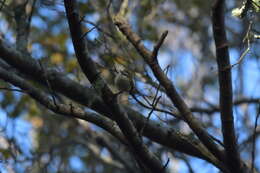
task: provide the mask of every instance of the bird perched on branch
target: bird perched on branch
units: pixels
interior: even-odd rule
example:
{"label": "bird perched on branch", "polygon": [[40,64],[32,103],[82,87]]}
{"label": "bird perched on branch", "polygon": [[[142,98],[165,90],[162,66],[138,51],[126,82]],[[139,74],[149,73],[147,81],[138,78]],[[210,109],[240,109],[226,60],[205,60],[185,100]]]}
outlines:
{"label": "bird perched on branch", "polygon": [[114,84],[118,90],[119,97],[119,101],[122,103],[128,103],[128,100],[129,92],[133,89],[134,85],[133,87],[132,73],[134,73],[130,71],[125,67],[129,66],[129,64],[124,58],[120,57],[116,57],[115,59],[114,57],[114,63],[115,73]]}
{"label": "bird perched on branch", "polygon": [[114,81],[115,85],[119,91],[120,92],[129,92],[133,86],[132,86],[133,84],[131,74],[126,68],[127,65],[129,65],[124,59],[120,57],[116,57],[114,60],[115,76],[115,77]]}

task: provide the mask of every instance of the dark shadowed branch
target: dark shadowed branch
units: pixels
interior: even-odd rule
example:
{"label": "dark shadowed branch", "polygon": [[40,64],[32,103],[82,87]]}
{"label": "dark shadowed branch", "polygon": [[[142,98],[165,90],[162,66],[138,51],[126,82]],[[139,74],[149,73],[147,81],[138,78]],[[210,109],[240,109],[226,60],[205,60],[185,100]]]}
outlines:
{"label": "dark shadowed branch", "polygon": [[183,117],[190,127],[199,138],[202,142],[219,160],[223,161],[224,157],[224,154],[212,140],[210,136],[205,130],[202,126],[200,122],[193,116],[190,110],[179,94],[178,94],[176,89],[169,78],[165,75],[164,71],[160,68],[157,58],[153,58],[152,53],[144,47],[141,43],[141,39],[137,34],[132,31],[129,25],[123,18],[119,16],[118,18],[117,16],[113,19],[115,19],[115,24],[119,29],[127,38],[133,45],[141,56],[142,56],[146,63],[149,65],[157,79],[164,88],[168,96],[171,100],[172,102],[177,108]]}
{"label": "dark shadowed branch", "polygon": [[252,142],[252,146],[251,161],[251,172],[254,172],[255,166],[255,160],[256,148],[256,144],[257,132],[258,120],[260,116],[260,103],[259,101],[257,113],[255,120],[254,129],[252,139],[253,137]]}
{"label": "dark shadowed branch", "polygon": [[81,119],[93,123],[109,132],[110,133],[114,136],[118,138],[122,143],[127,144],[127,143],[124,137],[117,126],[114,125],[113,121],[110,120],[99,115],[95,113],[87,113],[80,108],[73,105],[69,105],[54,103],[53,100],[46,96],[46,94],[41,91],[37,89],[20,77],[5,70],[0,67],[0,78],[5,81],[10,83],[17,87],[21,88],[23,92],[28,94],[38,102],[47,108],[58,114],[60,114],[69,117]]}
{"label": "dark shadowed branch", "polygon": [[138,134],[137,130],[134,126],[130,119],[129,119],[126,111],[120,107],[116,100],[115,96],[100,75],[97,69],[95,64],[89,56],[87,50],[87,46],[84,39],[82,38],[83,32],[82,32],[80,19],[76,8],[76,4],[74,1],[64,0],[65,7],[71,35],[74,48],[77,59],[82,70],[85,75],[89,80],[95,89],[102,97],[105,103],[109,106],[111,111],[114,115],[115,120],[129,142],[133,148],[134,151],[138,157],[147,168],[152,172],[164,172],[163,167],[159,160],[155,155],[150,152],[143,142],[141,137]]}
{"label": "dark shadowed branch", "polygon": [[[212,105],[211,108],[207,108],[193,107],[190,108],[192,112],[199,113],[214,114],[212,113],[220,112],[220,108],[216,105]],[[257,104],[259,102],[260,98],[240,98],[238,99],[233,102],[233,106],[239,106],[245,104]]]}
{"label": "dark shadowed branch", "polygon": [[[54,69],[46,68],[44,70],[46,75],[49,80],[51,86],[54,91],[64,95],[68,98],[92,109],[103,115],[107,116],[109,118],[113,118],[113,116],[99,96],[96,95],[95,91],[91,88],[83,86],[67,77],[63,74]],[[185,135],[178,131],[172,130],[166,127],[162,127],[156,123],[152,120],[147,123],[147,124],[143,131],[143,135],[156,142],[174,149],[209,161],[216,165],[220,164],[212,157],[209,154],[206,150],[197,139],[191,139]],[[47,86],[46,81],[40,66],[38,62],[34,58],[20,52],[16,50],[12,47],[6,45],[0,40],[0,56],[3,61],[0,61],[0,66],[13,73],[18,73],[14,69],[19,70],[19,75],[25,75],[30,79],[44,86]],[[128,112],[129,118],[133,121],[135,126],[139,129],[144,126],[146,120],[143,115],[136,111],[135,111],[128,107],[125,107],[126,111]],[[30,73],[33,71],[35,73]]]}
{"label": "dark shadowed branch", "polygon": [[212,10],[213,10],[212,20],[213,26],[213,32],[215,41],[217,62],[218,66],[218,71],[220,90],[219,89],[220,101],[220,108],[222,127],[222,131],[224,142],[226,154],[226,158],[227,164],[231,170],[238,173],[242,173],[242,165],[237,147],[237,142],[234,125],[233,112],[233,100],[232,82],[231,69],[228,48],[228,44],[225,31],[225,20],[224,18],[225,0],[216,0]]}

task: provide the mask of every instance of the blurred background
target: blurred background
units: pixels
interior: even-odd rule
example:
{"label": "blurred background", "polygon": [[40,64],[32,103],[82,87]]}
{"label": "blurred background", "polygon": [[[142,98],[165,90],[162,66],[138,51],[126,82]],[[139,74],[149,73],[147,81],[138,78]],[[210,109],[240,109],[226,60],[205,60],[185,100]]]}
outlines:
{"label": "blurred background", "polygon": [[[28,95],[5,89],[14,87],[0,80],[0,172],[49,172],[73,172],[77,173],[86,172],[96,173],[103,172],[124,172],[122,164],[113,158],[111,153],[108,149],[107,142],[112,146],[128,160],[131,156],[125,152],[125,147],[103,130],[92,124],[55,115],[31,99]],[[146,47],[151,50],[165,30],[170,31],[158,55],[158,59],[161,66],[172,80],[181,95],[197,117],[204,125],[208,132],[218,139],[222,140],[218,108],[219,94],[214,42],[212,33],[211,8],[213,1],[195,0],[130,0],[125,16],[132,28],[141,38]],[[148,106],[152,102],[158,88],[158,83],[148,67],[137,52],[111,22],[111,15],[117,13],[122,2],[118,0],[98,0],[94,1],[84,0],[77,0],[86,39],[89,44],[87,48],[94,61],[98,64],[103,76],[112,88],[116,88],[113,81],[115,77],[113,71],[115,63],[121,64],[131,74],[135,87],[138,91],[134,96],[128,96],[128,106],[146,115],[150,112],[149,108],[142,106],[140,102]],[[231,64],[240,63],[232,67],[233,81],[235,127],[237,131],[237,139],[241,156],[245,162],[250,163],[251,161],[253,138],[256,117],[259,112],[260,86],[260,48],[259,40],[253,39],[247,34],[260,34],[259,15],[249,10],[248,14],[242,19],[231,16],[232,9],[242,6],[243,1],[226,1],[226,30],[228,38]],[[65,13],[63,1],[59,0],[27,0],[26,11],[32,12],[28,45],[28,49],[32,56],[48,66],[53,68],[85,86],[90,86],[80,69],[75,57]],[[148,147],[165,162],[170,158],[170,162],[167,168],[171,172],[186,173],[190,172],[213,173],[218,171],[215,167],[204,161],[175,151],[147,140]],[[0,0],[0,37],[5,40],[7,44],[15,44],[17,35],[16,21],[21,19],[17,19],[16,5],[18,0]],[[177,112],[166,96],[164,90],[160,88],[158,93],[161,97],[157,107],[163,111],[154,111],[150,118],[161,124],[179,130],[183,133],[192,135],[188,126],[179,119],[169,115],[169,112]],[[260,170],[260,143],[259,139],[260,129],[257,125],[256,132],[256,140],[255,161],[256,169]],[[97,140],[98,136],[103,136],[108,141],[102,142]],[[72,102],[63,96],[58,96],[66,103]],[[250,50],[244,56],[240,56],[248,49]]]}

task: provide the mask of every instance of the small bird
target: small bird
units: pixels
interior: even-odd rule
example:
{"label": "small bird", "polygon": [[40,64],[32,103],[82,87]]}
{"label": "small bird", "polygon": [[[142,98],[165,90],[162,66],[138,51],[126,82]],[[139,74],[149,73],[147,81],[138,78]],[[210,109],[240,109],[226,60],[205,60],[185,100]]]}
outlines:
{"label": "small bird", "polygon": [[117,72],[116,74],[115,81],[114,81],[116,86],[120,93],[121,92],[129,92],[131,90],[132,86],[131,78],[130,78],[129,74],[122,72]]}
{"label": "small bird", "polygon": [[117,88],[119,91],[120,92],[129,92],[133,86],[132,86],[133,84],[131,74],[126,68],[126,67],[128,64],[124,59],[120,57],[116,57],[114,60],[115,76],[114,83]]}
{"label": "small bird", "polygon": [[119,102],[125,104],[129,103],[128,102],[128,99],[129,93],[133,88],[133,83],[131,75],[131,72],[130,72],[125,68],[128,64],[125,60],[119,57],[116,57],[114,60],[115,75],[114,82],[114,83],[116,87],[119,92],[118,94]]}

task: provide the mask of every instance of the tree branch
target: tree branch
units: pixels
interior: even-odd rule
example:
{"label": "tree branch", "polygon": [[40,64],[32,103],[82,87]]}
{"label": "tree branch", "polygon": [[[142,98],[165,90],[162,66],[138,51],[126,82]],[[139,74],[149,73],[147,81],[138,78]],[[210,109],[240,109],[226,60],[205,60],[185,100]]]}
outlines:
{"label": "tree branch", "polygon": [[[208,108],[192,107],[190,108],[192,112],[201,113],[212,114],[216,112],[220,112],[220,108],[216,105],[212,105],[212,108]],[[241,98],[239,99],[238,99],[233,102],[233,106],[238,106],[242,104],[258,104],[260,99],[260,98]]]}
{"label": "tree branch", "polygon": [[218,66],[218,71],[220,90],[220,108],[222,127],[222,131],[224,140],[224,144],[226,152],[226,158],[227,164],[229,168],[232,172],[242,173],[242,165],[240,159],[239,153],[237,148],[237,144],[233,119],[233,108],[232,93],[233,95],[232,86],[232,80],[230,64],[228,48],[228,44],[225,31],[224,9],[225,5],[225,0],[216,0],[212,10],[213,10],[212,23],[213,21],[213,32],[215,41],[216,49],[217,62]]}
{"label": "tree branch", "polygon": [[172,83],[164,73],[162,69],[160,67],[157,58],[153,58],[152,53],[144,47],[141,43],[141,39],[137,34],[133,32],[128,24],[123,18],[115,16],[114,21],[115,19],[115,24],[119,29],[127,38],[133,45],[146,62],[149,65],[153,72],[155,76],[162,86],[165,88],[167,96],[171,99],[172,102],[177,108],[183,117],[190,127],[199,138],[202,142],[219,160],[223,161],[224,157],[224,154],[212,140],[209,134],[205,131],[200,122],[196,119],[195,119],[190,110],[179,94],[178,95],[177,91]]}
{"label": "tree branch", "polygon": [[22,89],[23,93],[27,93],[29,95],[38,102],[47,108],[58,114],[63,115],[69,117],[81,119],[92,123],[102,128],[110,133],[114,136],[118,138],[122,143],[127,144],[125,137],[123,135],[118,127],[113,125],[113,121],[110,120],[95,113],[86,113],[85,111],[78,107],[72,106],[74,105],[69,105],[54,103],[53,100],[46,96],[46,93],[44,93],[37,89],[27,82],[20,77],[14,74],[7,71],[0,67],[0,78],[13,85]]}
{"label": "tree branch", "polygon": [[[35,5],[35,0],[32,3],[28,1],[13,1],[13,8],[14,16],[16,23],[16,48],[25,53],[27,53],[28,39],[30,32],[30,26],[31,20],[33,13]],[[31,7],[29,13],[28,11],[29,7],[28,9],[26,6],[30,6]]]}
{"label": "tree branch", "polygon": [[152,53],[152,57],[153,59],[157,59],[158,54],[159,50],[161,47],[168,34],[168,31],[167,31],[163,32],[163,33],[160,38],[158,42],[155,46]]}
{"label": "tree branch", "polygon": [[87,51],[87,47],[85,44],[84,39],[82,39],[83,31],[82,33],[81,25],[78,13],[75,6],[75,1],[64,0],[65,7],[73,44],[76,56],[80,66],[82,70],[85,75],[89,80],[97,92],[101,94],[102,98],[107,105],[110,109],[114,116],[115,120],[125,136],[131,145],[135,153],[145,166],[152,172],[164,172],[163,166],[157,157],[149,151],[147,147],[146,147],[133,124],[129,118],[127,112],[122,109],[117,102],[114,95],[105,82],[101,77],[98,72],[95,64],[90,57]]}
{"label": "tree branch", "polygon": [[260,116],[260,101],[259,101],[257,113],[255,120],[253,135],[252,147],[251,160],[251,172],[254,172],[255,166],[255,160],[256,148],[256,144],[257,132],[258,120]]}
{"label": "tree branch", "polygon": [[[167,127],[162,126],[151,119],[147,124],[143,131],[143,135],[151,140],[156,142],[160,144],[181,152],[206,160],[218,167],[221,167],[221,165],[206,149],[199,140],[187,136],[183,134],[176,130],[171,129]],[[83,86],[67,77],[62,73],[56,71],[56,70],[43,67],[51,86],[54,91],[60,93],[69,98],[85,106],[89,107],[94,110],[101,114],[113,119],[113,117],[111,113],[100,97],[96,95],[96,92],[91,88]],[[0,58],[5,61],[3,62],[0,61],[0,66],[13,73],[19,73],[19,75],[25,75],[31,79],[45,86],[47,86],[43,73],[39,64],[36,60],[27,54],[23,54],[12,47],[5,45],[0,38]],[[141,129],[144,125],[146,121],[143,115],[136,111],[126,106],[125,109],[128,113],[129,118],[132,120],[137,129]],[[14,69],[18,71],[14,72]]]}

